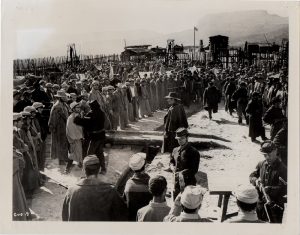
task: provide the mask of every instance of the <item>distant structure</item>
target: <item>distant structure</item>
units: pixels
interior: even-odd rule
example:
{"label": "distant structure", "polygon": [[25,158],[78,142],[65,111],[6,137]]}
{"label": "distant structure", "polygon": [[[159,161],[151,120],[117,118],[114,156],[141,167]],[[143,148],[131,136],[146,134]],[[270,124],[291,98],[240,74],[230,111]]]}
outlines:
{"label": "distant structure", "polygon": [[71,67],[73,67],[79,64],[80,63],[80,59],[78,55],[77,54],[76,48],[74,42],[73,44],[69,44],[67,47],[67,59],[66,63]]}
{"label": "distant structure", "polygon": [[228,66],[229,48],[229,37],[221,35],[215,35],[217,36],[213,36],[209,37],[209,45],[210,61],[212,61],[214,63],[221,63],[226,65],[226,67]]}
{"label": "distant structure", "polygon": [[148,48],[152,45],[134,45],[130,46],[126,46],[120,56],[122,61],[140,61],[147,60],[160,59],[160,58],[164,59],[166,54],[166,50],[167,49],[156,46],[158,47]]}

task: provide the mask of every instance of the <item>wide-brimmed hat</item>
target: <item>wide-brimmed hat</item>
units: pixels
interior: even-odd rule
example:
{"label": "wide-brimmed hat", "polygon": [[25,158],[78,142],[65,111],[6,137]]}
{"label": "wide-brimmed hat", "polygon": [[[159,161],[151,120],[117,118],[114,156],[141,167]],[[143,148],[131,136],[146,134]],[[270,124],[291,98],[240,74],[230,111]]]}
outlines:
{"label": "wide-brimmed hat", "polygon": [[72,110],[81,103],[73,102],[70,104],[70,107]]}
{"label": "wide-brimmed hat", "polygon": [[40,108],[40,107],[44,108],[46,106],[39,102],[34,102],[32,106],[33,107],[36,109]]}
{"label": "wide-brimmed hat", "polygon": [[179,98],[177,93],[175,92],[169,92],[168,96],[165,96],[166,99],[171,99],[180,100],[180,98]]}
{"label": "wide-brimmed hat", "polygon": [[36,112],[36,109],[34,107],[30,106],[26,106],[23,111],[26,112],[30,112],[28,113],[35,112]]}
{"label": "wide-brimmed hat", "polygon": [[188,130],[186,128],[182,127],[181,127],[176,130],[176,134],[175,139],[178,139],[184,136],[188,136]]}
{"label": "wide-brimmed hat", "polygon": [[22,118],[22,114],[20,113],[13,113],[13,121],[16,121]]}
{"label": "wide-brimmed hat", "polygon": [[60,98],[67,98],[67,94],[64,92],[66,91],[60,90],[56,92],[58,93],[57,94],[53,96]]}

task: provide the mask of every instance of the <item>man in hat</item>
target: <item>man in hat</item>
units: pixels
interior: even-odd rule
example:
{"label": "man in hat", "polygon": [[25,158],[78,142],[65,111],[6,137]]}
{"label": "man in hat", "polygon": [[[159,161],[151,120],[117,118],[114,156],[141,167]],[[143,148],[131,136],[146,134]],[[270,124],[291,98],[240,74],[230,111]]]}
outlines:
{"label": "man in hat", "polygon": [[170,106],[167,113],[164,118],[164,138],[162,152],[172,152],[174,148],[178,146],[178,143],[175,138],[176,133],[175,133],[178,128],[181,127],[187,128],[188,124],[186,114],[183,106],[179,103],[180,99],[178,97],[177,93],[173,92],[170,92],[168,96],[164,97],[168,100],[167,101]]}
{"label": "man in hat", "polygon": [[133,175],[126,183],[124,191],[124,198],[126,199],[127,205],[129,212],[129,221],[136,221],[137,215],[137,211],[148,204],[152,197],[148,189],[150,176],[146,172],[145,174],[146,154],[144,153],[137,153],[132,156],[129,161],[129,166],[134,173]]}
{"label": "man in hat", "polygon": [[189,185],[196,185],[196,180],[195,175],[198,171],[200,160],[200,155],[197,149],[191,146],[191,145],[188,141],[188,132],[186,128],[178,128],[176,132],[176,140],[178,141],[179,147],[175,147],[170,157],[170,168],[175,175],[174,194],[174,200],[178,194],[183,191],[184,186]]}
{"label": "man in hat", "polygon": [[208,105],[204,108],[208,111],[209,117],[209,119],[212,119],[212,112],[215,113],[218,111],[218,103],[220,102],[221,98],[221,94],[212,81],[210,81],[208,86],[205,90],[203,96],[203,106]]}
{"label": "man in hat", "polygon": [[177,196],[174,202],[174,204],[169,214],[164,219],[165,222],[213,222],[210,220],[205,218],[201,218],[199,214],[199,210],[201,207],[202,202],[204,194],[205,194],[205,190],[199,186],[193,186],[189,185],[191,186],[186,186],[183,192]]}
{"label": "man in hat", "polygon": [[74,123],[74,119],[76,116],[80,116],[81,109],[80,107],[80,103],[74,102],[70,104],[70,105],[72,112],[70,116],[68,117],[66,127],[66,133],[69,144],[69,152],[68,156],[69,160],[66,167],[65,172],[65,173],[69,173],[71,169],[74,160],[75,161],[77,162],[79,167],[83,166],[82,165],[82,160],[83,156],[82,153],[83,153],[82,149],[83,129],[81,126],[77,125]]}
{"label": "man in hat", "polygon": [[78,94],[78,90],[76,88],[76,81],[77,80],[74,79],[70,80],[68,89],[65,91],[70,94],[71,93],[75,93],[77,95],[81,95],[79,94]]}
{"label": "man in hat", "polygon": [[74,117],[74,123],[83,127],[85,132],[86,132],[86,140],[88,144],[87,154],[92,155],[90,154],[95,154],[99,159],[101,167],[101,174],[105,174],[106,172],[106,168],[103,150],[105,138],[105,128],[104,130],[105,115],[103,111],[101,109],[98,102],[95,100],[91,102],[90,103],[91,111],[85,116],[84,117],[80,117],[78,116]]}
{"label": "man in hat", "polygon": [[142,222],[162,222],[165,216],[167,216],[171,208],[167,205],[165,196],[167,191],[167,182],[165,177],[161,175],[157,175],[157,176],[152,177],[149,182],[149,191],[152,195],[153,197],[151,201],[150,201],[148,205],[138,210],[137,215],[137,221]]}
{"label": "man in hat", "polygon": [[235,223],[264,223],[264,221],[258,219],[256,211],[257,204],[258,198],[258,193],[256,188],[251,185],[242,185],[237,188],[237,190],[232,194],[234,194],[236,198],[236,202],[239,209],[238,215],[227,220],[224,222]]}
{"label": "man in hat", "polygon": [[248,125],[249,121],[245,111],[248,101],[248,93],[247,89],[246,84],[245,82],[241,82],[238,89],[234,92],[232,96],[232,100],[236,103],[237,108],[238,122],[240,124],[242,124],[243,115]]}
{"label": "man in hat", "polygon": [[127,221],[128,216],[126,205],[113,186],[107,183],[103,182],[98,178],[98,174],[100,167],[100,162],[98,157],[94,155],[88,155],[83,161],[83,169],[85,174],[85,178],[80,179],[75,186],[69,188],[64,199],[62,211],[62,220],[65,221]]}
{"label": "man in hat", "polygon": [[50,114],[48,125],[51,133],[51,141],[52,139],[51,148],[51,152],[50,154],[52,159],[59,159],[59,163],[60,165],[64,165],[66,160],[67,162],[68,160],[68,143],[66,135],[66,125],[67,119],[69,115],[69,108],[67,104],[66,105],[67,100],[67,96],[65,92],[63,90],[59,90],[55,96],[57,99],[56,103],[55,103],[51,109]]}
{"label": "man in hat", "polygon": [[[282,219],[284,203],[285,201],[284,197],[287,192],[287,187],[286,183],[287,177],[287,169],[285,165],[280,161],[279,157],[278,152],[275,145],[272,141],[266,141],[261,144],[260,151],[264,154],[265,160],[259,162],[257,166],[255,171],[250,174],[250,183],[257,187],[259,194],[259,198],[257,208],[258,218],[264,221],[268,221],[274,223],[281,223]],[[267,202],[269,209],[266,213],[264,206]]]}
{"label": "man in hat", "polygon": [[43,89],[39,83],[35,83],[34,85],[34,89],[31,93],[31,97],[34,102],[49,103],[50,101],[50,100],[47,94],[44,89]]}

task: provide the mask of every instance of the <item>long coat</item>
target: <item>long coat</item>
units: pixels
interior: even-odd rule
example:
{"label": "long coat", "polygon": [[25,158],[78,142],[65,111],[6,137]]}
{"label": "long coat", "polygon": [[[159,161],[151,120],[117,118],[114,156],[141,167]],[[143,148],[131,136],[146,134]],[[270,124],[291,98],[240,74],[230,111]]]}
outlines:
{"label": "long coat", "polygon": [[14,148],[13,153],[13,212],[13,220],[22,221],[31,220],[31,216],[30,211],[27,204],[25,195],[22,184],[21,183],[21,171],[22,173],[24,166],[25,168],[25,161],[24,161],[22,153],[18,151]]}
{"label": "long coat", "polygon": [[218,110],[218,103],[220,102],[221,96],[220,92],[215,86],[211,86],[206,88],[203,95],[203,100],[205,104],[206,102],[208,109]]}
{"label": "long coat", "polygon": [[79,181],[76,185],[68,189],[63,203],[62,216],[62,221],[127,221],[128,212],[125,203],[115,189],[109,184],[102,182],[98,179],[88,179],[84,178]]}
{"label": "long coat", "polygon": [[51,149],[51,153],[50,155],[52,159],[56,159],[57,158],[60,160],[68,160],[68,143],[66,135],[66,124],[68,116],[68,109],[65,104],[58,100],[53,106],[50,112],[49,123],[48,123],[51,134],[52,140]]}
{"label": "long coat", "polygon": [[165,131],[163,145],[162,152],[172,152],[173,148],[178,146],[178,142],[175,138],[175,134],[176,130],[180,127],[184,127],[187,128],[188,124],[186,114],[184,108],[182,104],[175,103],[175,104],[170,107],[165,117],[164,118],[164,125]]}
{"label": "long coat", "polygon": [[249,118],[249,137],[254,138],[261,136],[264,136],[265,130],[262,123],[263,106],[261,100],[259,100],[251,99],[248,104],[246,108],[246,113],[248,114]]}

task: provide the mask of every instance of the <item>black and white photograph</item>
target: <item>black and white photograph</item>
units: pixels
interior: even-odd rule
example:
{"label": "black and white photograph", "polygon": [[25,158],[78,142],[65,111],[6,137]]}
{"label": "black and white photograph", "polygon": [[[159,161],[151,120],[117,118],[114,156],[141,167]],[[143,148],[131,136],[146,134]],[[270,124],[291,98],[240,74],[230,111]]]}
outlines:
{"label": "black and white photograph", "polygon": [[[6,128],[0,136],[5,150],[3,167],[9,172],[0,175],[9,193],[5,209],[6,217],[10,224],[5,231],[25,232],[25,227],[35,225],[42,227],[26,231],[43,233],[57,229],[56,224],[77,233],[86,225],[106,226],[106,235],[118,228],[122,234],[136,234],[138,231],[122,231],[122,226],[139,226],[139,234],[156,232],[157,227],[166,229],[161,234],[177,234],[176,229],[182,229],[181,234],[200,233],[202,227],[219,230],[222,235],[227,226],[237,234],[296,234],[299,228],[299,23],[299,2],[265,1],[123,0],[2,0],[2,7],[2,63],[1,125]],[[179,222],[188,222],[190,231]]]}

